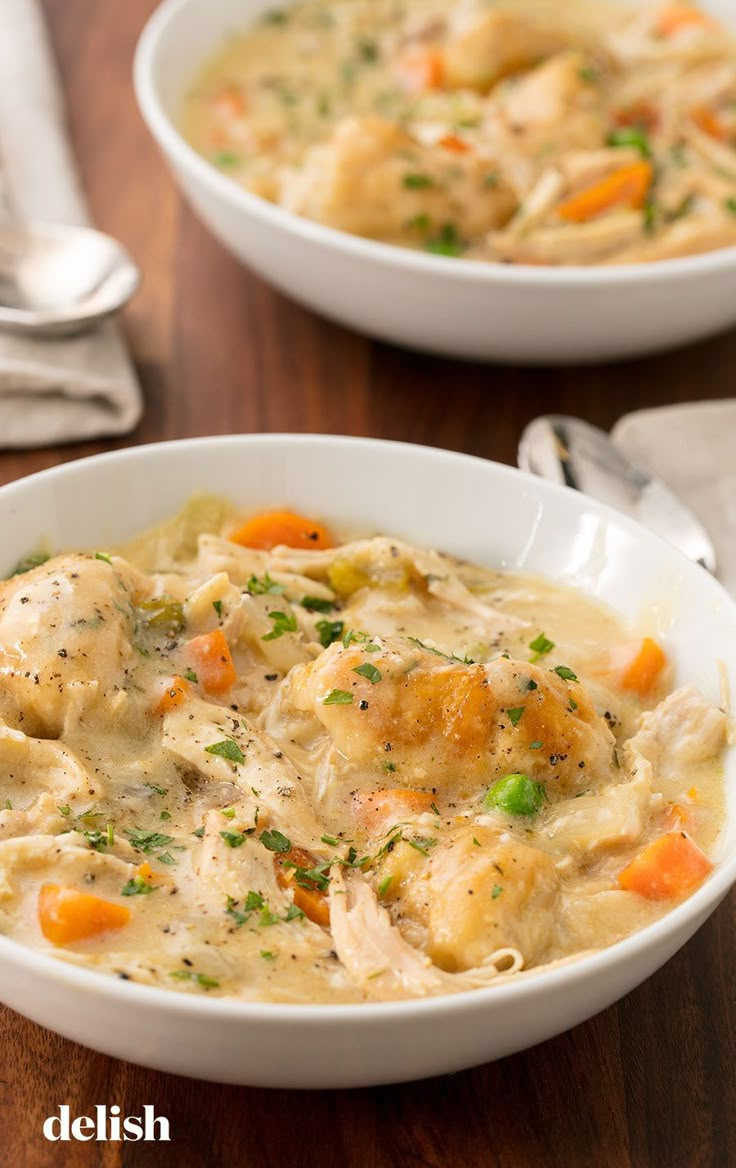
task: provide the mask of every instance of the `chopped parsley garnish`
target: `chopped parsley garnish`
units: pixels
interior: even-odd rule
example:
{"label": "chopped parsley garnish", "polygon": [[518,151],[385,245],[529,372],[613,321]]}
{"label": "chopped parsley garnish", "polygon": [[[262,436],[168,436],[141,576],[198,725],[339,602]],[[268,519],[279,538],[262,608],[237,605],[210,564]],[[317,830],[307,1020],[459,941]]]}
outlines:
{"label": "chopped parsley garnish", "polygon": [[165,796],[167,793],[167,789],[163,788],[152,783],[146,783],[145,786],[152,790],[156,794],[160,796]]}
{"label": "chopped parsley garnish", "polygon": [[415,837],[415,838],[405,840],[409,845],[421,853],[425,856],[429,854],[429,849],[437,844],[437,840],[430,837]]}
{"label": "chopped parsley garnish", "polygon": [[393,876],[388,874],[381,882],[378,888],[378,894],[381,898],[386,894],[393,880]]}
{"label": "chopped parsley garnish", "polygon": [[353,669],[353,672],[367,679],[373,686],[381,681],[382,675],[378,668],[377,668],[368,661]]}
{"label": "chopped parsley garnish", "polygon": [[599,79],[600,75],[599,71],[594,66],[585,65],[579,68],[579,77],[587,83],[592,84],[596,83]]}
{"label": "chopped parsley garnish", "polygon": [[260,841],[268,850],[277,854],[285,854],[291,851],[292,845],[288,837],[276,829],[271,829],[263,832],[260,837]]}
{"label": "chopped parsley garnish", "polygon": [[170,852],[166,851],[161,853],[157,857],[158,861],[166,865],[175,865],[177,862]]}
{"label": "chopped parsley garnish", "polygon": [[371,642],[371,634],[358,630],[349,629],[344,632],[342,639],[343,648],[347,649],[353,643],[360,643]]}
{"label": "chopped parsley garnish", "polygon": [[649,234],[653,233],[656,228],[659,209],[655,201],[650,199],[644,204],[643,214],[644,230]]}
{"label": "chopped parsley garnish", "polygon": [[311,612],[329,613],[334,609],[335,605],[334,601],[328,599],[306,596],[300,602],[301,606]]}
{"label": "chopped parsley garnish", "polygon": [[529,744],[529,749],[533,750],[537,750],[542,749],[544,745],[543,741],[539,740],[535,740]]}
{"label": "chopped parsley garnish", "polygon": [[430,808],[435,815],[439,816],[441,814],[440,813],[439,809],[434,801],[430,804]]}
{"label": "chopped parsley garnish", "polygon": [[100,552],[95,552],[94,559],[102,561],[111,564],[112,562],[110,557],[108,554]]}
{"label": "chopped parsley garnish", "polygon": [[160,814],[160,820],[164,821],[171,819],[171,813],[163,809]]}
{"label": "chopped parsley garnish", "polygon": [[283,919],[287,923],[291,922],[292,920],[303,919],[305,916],[304,912],[295,904],[291,904],[288,909],[286,914]]}
{"label": "chopped parsley garnish", "polygon": [[248,921],[250,914],[241,912],[236,907],[238,902],[233,897],[228,895],[226,903],[226,914],[234,920],[236,928],[240,928]]}
{"label": "chopped parsley garnish", "polygon": [[238,832],[220,831],[220,836],[228,847],[234,849],[243,845],[247,838],[244,833]]}
{"label": "chopped parsley garnish", "polygon": [[170,972],[170,977],[181,980],[187,980],[192,981],[201,987],[207,989],[220,987],[219,981],[207,975],[188,969],[181,970],[175,970]]}
{"label": "chopped parsley garnish", "polygon": [[494,900],[498,898],[502,894],[504,890],[502,886],[495,884],[492,890],[491,897]]}
{"label": "chopped parsley garnish", "polygon": [[237,765],[242,765],[245,761],[245,756],[237,743],[234,740],[228,739],[221,741],[204,748],[206,753],[221,757]]}
{"label": "chopped parsley garnish", "polygon": [[267,571],[263,578],[259,578],[254,575],[251,576],[246,586],[248,593],[255,595],[263,595],[267,594],[276,595],[280,595],[284,593],[285,589],[284,585],[273,580]]}
{"label": "chopped parsley garnish", "polygon": [[397,767],[391,760],[387,760],[382,763],[382,769],[388,773],[392,773],[396,772]]}
{"label": "chopped parsley garnish", "polygon": [[221,809],[221,813],[225,818],[232,819],[235,817],[235,808],[229,808]]}
{"label": "chopped parsley garnish", "polygon": [[242,164],[242,159],[241,155],[233,151],[222,150],[214,153],[211,157],[211,161],[214,165],[224,169],[228,169],[236,167]]}
{"label": "chopped parsley garnish", "polygon": [[316,627],[321,645],[326,648],[334,642],[342,639],[344,631],[344,622],[340,621],[333,621],[323,620],[316,623]]}
{"label": "chopped parsley garnish", "polygon": [[526,709],[525,705],[505,710],[513,727],[517,726]]}
{"label": "chopped parsley garnish", "polygon": [[725,206],[726,210],[733,215],[736,216],[736,197],[730,197],[725,200]]}
{"label": "chopped parsley garnish", "polygon": [[571,712],[575,711],[578,707],[578,703],[571,697],[569,700],[570,705],[569,706]]}
{"label": "chopped parsley garnish", "polygon": [[464,249],[456,228],[452,223],[446,223],[435,237],[428,239],[425,243],[425,250],[433,254],[452,257],[460,257]]}
{"label": "chopped parsley garnish", "polygon": [[519,816],[531,816],[537,814],[546,798],[546,792],[543,784],[535,781],[523,774],[516,773],[507,775],[494,783],[487,792],[483,801],[484,807],[489,810],[498,809],[508,814]]}
{"label": "chopped parsley garnish", "polygon": [[[552,651],[555,647],[555,643],[547,638],[543,632],[529,644],[529,648],[534,655],[530,660],[532,663]],[[537,688],[535,683],[533,688]]]}
{"label": "chopped parsley garnish", "polygon": [[212,602],[212,605],[218,617],[221,618],[222,614],[223,607],[222,600],[219,599]]}
{"label": "chopped parsley garnish", "polygon": [[428,175],[420,173],[409,173],[404,175],[403,180],[403,186],[408,189],[427,189],[433,187],[435,183],[432,177]]}
{"label": "chopped parsley garnish", "polygon": [[353,695],[346,691],[338,689],[333,689],[323,700],[322,705],[330,705],[351,704],[353,701]]}
{"label": "chopped parsley garnish", "polygon": [[184,673],[184,678],[192,683],[197,684],[198,682],[198,676],[193,670],[189,669]]}
{"label": "chopped parsley garnish", "polygon": [[125,833],[131,844],[136,850],[148,855],[152,855],[157,851],[173,843],[175,837],[157,832],[144,832],[137,829],[133,829]]}
{"label": "chopped parsley garnish", "polygon": [[205,829],[204,825],[203,825],[193,831],[192,833],[195,837],[199,838],[203,838],[205,833]]}
{"label": "chopped parsley garnish", "polygon": [[636,148],[644,158],[650,158],[652,154],[651,146],[647,134],[641,127],[633,126],[625,126],[612,131],[607,137],[607,145],[615,147],[629,147]]}
{"label": "chopped parsley garnish", "polygon": [[151,893],[155,890],[154,886],[146,881],[141,875],[136,875],[124,885],[121,891],[121,896],[145,895]]}
{"label": "chopped parsley garnish", "polygon": [[500,184],[500,176],[498,172],[492,171],[487,174],[483,184],[486,189],[494,189]]}
{"label": "chopped parsley garnish", "polygon": [[271,961],[275,960],[277,956],[277,952],[269,950],[260,950],[260,956],[265,960]]}
{"label": "chopped parsley garnish", "polygon": [[66,817],[70,815],[71,809],[68,804],[64,804],[66,805],[58,806],[58,810],[61,815]]}
{"label": "chopped parsley garnish", "polygon": [[557,665],[552,671],[556,673],[561,679],[578,682],[578,678],[572,669],[564,665]]}
{"label": "chopped parsley garnish", "polygon": [[36,553],[32,553],[22,558],[15,566],[10,575],[11,577],[26,573],[47,562],[51,558],[47,553],[40,552]]}
{"label": "chopped parsley garnish", "polygon": [[429,216],[426,214],[418,214],[407,222],[407,228],[411,230],[426,231],[430,229],[431,223]]}
{"label": "chopped parsley garnish", "polygon": [[356,47],[360,60],[366,63],[374,63],[378,61],[380,56],[379,48],[376,42],[366,38],[362,38],[358,40]]}
{"label": "chopped parsley garnish", "polygon": [[293,633],[297,631],[297,624],[295,614],[287,614],[281,611],[274,611],[268,614],[273,624],[272,631],[260,638],[265,641],[270,641],[278,639],[287,633]]}
{"label": "chopped parsley garnish", "polygon": [[335,837],[325,834],[321,836],[321,842],[325,843],[330,846],[335,847],[340,846],[340,841]]}
{"label": "chopped parsley garnish", "polygon": [[4,809],[12,811],[13,810],[12,803],[10,799],[6,799],[4,805]]}

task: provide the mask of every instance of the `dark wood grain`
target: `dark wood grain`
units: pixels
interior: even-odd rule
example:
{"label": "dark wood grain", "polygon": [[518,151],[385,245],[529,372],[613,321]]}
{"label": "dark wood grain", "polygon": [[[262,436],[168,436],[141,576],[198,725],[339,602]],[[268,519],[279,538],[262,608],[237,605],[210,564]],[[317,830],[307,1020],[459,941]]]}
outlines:
{"label": "dark wood grain", "polygon": [[[732,1168],[736,1163],[736,901],[730,896],[691,943],[658,974],[614,1008],[544,1046],[473,1071],[424,1083],[350,1092],[271,1092],[217,1086],[157,1074],[86,1051],[0,1008],[0,1165],[4,1168],[128,1168],[248,1166],[310,1168]],[[634,408],[733,395],[736,333],[654,360],[585,369],[523,370],[439,360],[378,344],[310,315],[243,271],[202,229],[179,199],[135,109],[129,75],[133,46],[153,1],[47,0],[46,6],[68,96],[74,141],[97,222],[123,240],[145,269],[144,287],[126,314],[125,326],[145,386],[147,414],[129,443],[221,432],[295,430],[373,435],[435,444],[513,463],[521,429],[537,412],[574,412],[606,427]],[[148,1102],[171,1120],[172,1145],[49,1145],[41,1137],[42,1121],[63,1102],[79,1115],[106,1101],[133,1115]],[[0,481],[124,443],[95,443],[0,457]]]}

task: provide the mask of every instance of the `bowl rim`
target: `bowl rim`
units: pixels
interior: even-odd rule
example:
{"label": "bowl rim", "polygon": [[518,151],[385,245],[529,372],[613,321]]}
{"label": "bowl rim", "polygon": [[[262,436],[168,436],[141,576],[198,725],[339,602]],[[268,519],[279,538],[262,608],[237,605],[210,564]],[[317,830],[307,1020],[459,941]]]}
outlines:
{"label": "bowl rim", "polygon": [[[214,197],[276,229],[280,229],[309,243],[333,248],[352,258],[419,275],[434,275],[457,281],[503,286],[540,288],[621,286],[629,284],[650,285],[665,280],[684,281],[736,269],[736,245],[684,257],[658,260],[637,264],[544,267],[522,264],[507,264],[438,256],[359,236],[304,218],[245,189],[204,159],[186,140],[164,109],[157,89],[157,57],[172,22],[182,10],[201,4],[203,17],[207,14],[202,0],[163,0],[145,23],[135,49],[133,68],[134,88],[141,115],[164,154],[203,185]],[[190,81],[197,76],[193,68]]]}
{"label": "bowl rim", "polygon": [[[375,1020],[422,1017],[446,1011],[452,1015],[478,1009],[489,1009],[582,983],[602,972],[613,970],[673,938],[694,919],[702,924],[736,881],[736,852],[718,859],[710,876],[692,895],[657,920],[609,946],[547,966],[535,967],[503,982],[455,993],[390,1001],[327,1004],[266,1002],[183,994],[172,989],[119,979],[109,972],[81,967],[0,934],[0,964],[19,965],[70,990],[82,990],[129,1005],[169,1014],[183,1013],[223,1020],[281,1025],[370,1026]],[[246,445],[285,447],[343,447],[410,452],[457,465],[468,462],[484,465],[486,473],[511,486],[521,480],[573,510],[589,508],[630,535],[653,544],[690,573],[701,573],[702,586],[720,600],[726,612],[736,616],[736,602],[714,578],[677,549],[630,518],[563,485],[551,483],[516,468],[471,454],[394,440],[343,435],[282,433],[268,433],[204,436],[132,446],[70,461],[32,474],[0,487],[0,517],[6,501],[38,483],[53,485],[56,480],[93,471],[96,465],[153,460],[170,451],[183,454],[199,449]]]}

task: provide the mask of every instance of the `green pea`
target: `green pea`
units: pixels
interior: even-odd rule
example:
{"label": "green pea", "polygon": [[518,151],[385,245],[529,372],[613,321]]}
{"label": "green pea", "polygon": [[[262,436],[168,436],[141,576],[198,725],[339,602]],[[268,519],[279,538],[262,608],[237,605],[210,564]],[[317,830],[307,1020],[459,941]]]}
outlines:
{"label": "green pea", "polygon": [[524,774],[514,773],[501,778],[490,787],[483,800],[484,807],[490,810],[497,808],[511,815],[531,816],[537,814],[546,798],[544,784],[534,781]]}

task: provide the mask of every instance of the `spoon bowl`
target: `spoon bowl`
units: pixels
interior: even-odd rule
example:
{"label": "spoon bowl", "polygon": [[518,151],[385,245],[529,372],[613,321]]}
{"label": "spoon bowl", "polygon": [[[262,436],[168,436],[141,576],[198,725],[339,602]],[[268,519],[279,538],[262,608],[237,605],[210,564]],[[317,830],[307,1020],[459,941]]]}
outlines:
{"label": "spoon bowl", "polygon": [[704,527],[692,512],[663,482],[629,460],[606,432],[579,419],[562,415],[540,416],[529,424],[522,434],[517,459],[519,467],[550,481],[574,488],[627,514],[677,547],[687,556],[715,574],[717,566],[714,546]]}
{"label": "spoon bowl", "polygon": [[109,236],[89,228],[40,223],[0,226],[0,329],[52,336],[82,332],[118,310],[136,291],[140,277],[138,269],[124,248]]}

